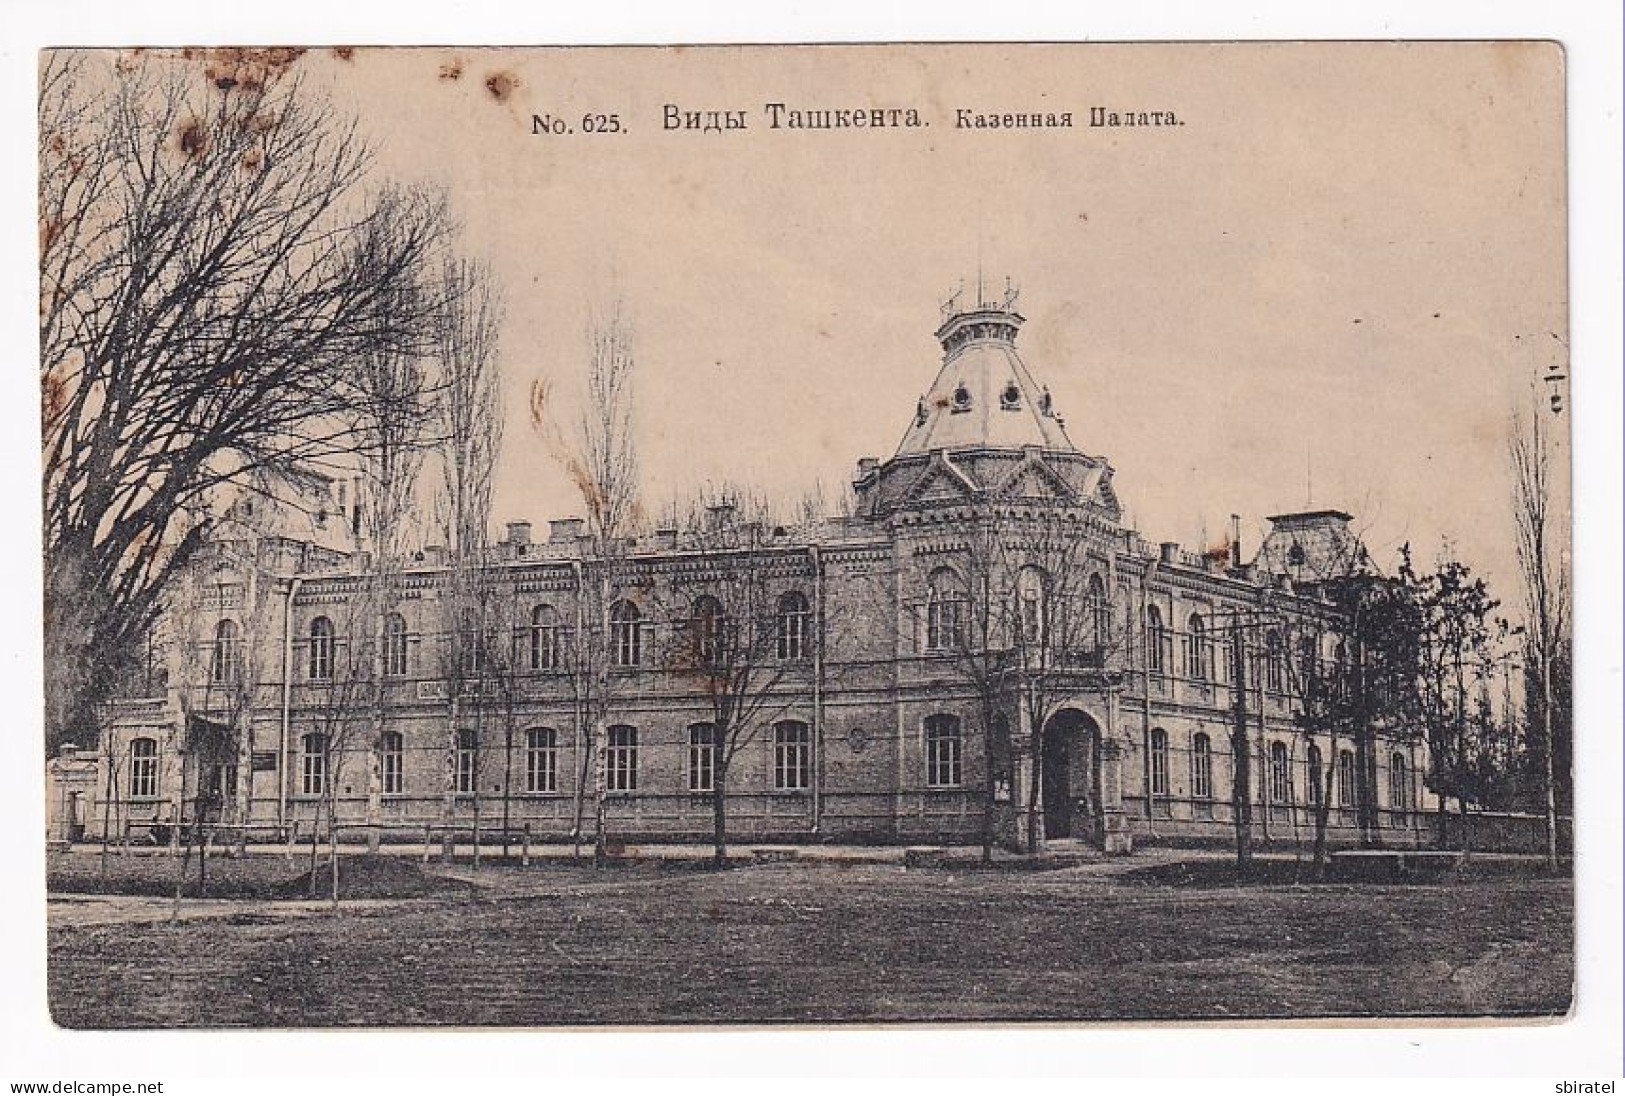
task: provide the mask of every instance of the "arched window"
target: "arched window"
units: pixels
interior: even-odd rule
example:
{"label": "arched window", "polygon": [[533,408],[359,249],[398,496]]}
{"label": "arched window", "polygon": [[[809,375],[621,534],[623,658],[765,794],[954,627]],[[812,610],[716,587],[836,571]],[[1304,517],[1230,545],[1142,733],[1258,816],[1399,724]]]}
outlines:
{"label": "arched window", "polygon": [[383,639],[383,672],[385,676],[404,677],[408,671],[408,646],[407,625],[404,617],[398,613],[390,613],[384,618]]}
{"label": "arched window", "polygon": [[694,601],[690,621],[690,633],[693,655],[697,664],[703,667],[714,668],[723,667],[728,653],[725,642],[725,614],[721,602],[713,596],[701,596]]}
{"label": "arched window", "polygon": [[151,737],[137,737],[130,740],[130,763],[129,794],[132,799],[153,799],[158,797],[158,742]]}
{"label": "arched window", "polygon": [[1282,636],[1278,631],[1271,629],[1265,634],[1265,685],[1270,692],[1281,693],[1284,689],[1285,653]]}
{"label": "arched window", "polygon": [[1159,608],[1154,605],[1149,605],[1146,614],[1146,640],[1148,663],[1151,674],[1160,675],[1167,674],[1171,658],[1172,638],[1165,624]]}
{"label": "arched window", "polygon": [[1187,634],[1185,638],[1185,672],[1187,677],[1200,681],[1209,679],[1209,646],[1205,622],[1201,614],[1193,614],[1189,617]]}
{"label": "arched window", "polygon": [[688,730],[688,788],[691,793],[708,793],[715,790],[715,770],[716,752],[715,729],[713,723],[693,723]]}
{"label": "arched window", "polygon": [[458,795],[473,795],[477,792],[479,743],[477,731],[470,729],[462,729],[457,732],[455,758],[455,790]]}
{"label": "arched window", "polygon": [[811,738],[809,724],[794,720],[785,720],[774,724],[774,789],[779,790],[807,790],[811,784]]}
{"label": "arched window", "polygon": [[1150,792],[1152,797],[1167,797],[1169,793],[1169,757],[1168,736],[1165,729],[1159,727],[1150,730],[1150,773],[1151,785]]}
{"label": "arched window", "polygon": [[529,663],[532,671],[549,671],[558,669],[562,663],[562,630],[557,612],[552,605],[542,604],[534,607],[531,613],[529,633]]}
{"label": "arched window", "polygon": [[1213,798],[1212,749],[1210,737],[1204,732],[1199,732],[1194,735],[1192,742],[1192,793],[1194,798],[1206,800]]}
{"label": "arched window", "polygon": [[1394,813],[1395,826],[1404,826],[1412,806],[1412,797],[1408,765],[1404,755],[1396,752],[1391,756],[1389,773],[1390,787],[1390,806]]}
{"label": "arched window", "polygon": [[934,714],[925,720],[927,775],[927,786],[935,788],[952,788],[962,784],[962,734],[960,720],[952,714]]}
{"label": "arched window", "polygon": [[1026,565],[1018,572],[1016,587],[1016,609],[1020,641],[1029,649],[1042,647],[1046,641],[1045,599],[1046,595],[1047,577],[1041,569]]}
{"label": "arched window", "polygon": [[231,619],[223,619],[217,624],[211,658],[211,679],[217,683],[233,683],[241,678],[241,641],[238,626]]}
{"label": "arched window", "polygon": [[1355,759],[1351,750],[1340,750],[1337,761],[1337,779],[1338,805],[1344,809],[1356,806]]}
{"label": "arched window", "polygon": [[481,613],[476,608],[465,608],[460,615],[459,645],[463,673],[471,675],[482,674],[486,668],[486,646],[481,619]]}
{"label": "arched window", "polygon": [[1306,752],[1306,761],[1308,792],[1308,801],[1317,807],[1321,801],[1324,785],[1324,776],[1322,755],[1318,745],[1310,744]]}
{"label": "arched window", "polygon": [[793,591],[783,595],[778,601],[777,624],[777,654],[779,659],[785,661],[800,660],[808,657],[811,619],[811,613],[808,601],[801,592]]}
{"label": "arched window", "polygon": [[328,745],[326,735],[316,732],[310,732],[301,737],[301,794],[308,796],[320,796],[326,791],[327,755]]}
{"label": "arched window", "polygon": [[1320,670],[1319,645],[1317,637],[1310,632],[1298,637],[1298,655],[1299,693],[1306,693],[1318,679]]}
{"label": "arched window", "polygon": [[613,792],[636,792],[638,785],[638,729],[632,726],[616,725],[608,728],[605,756],[605,772],[606,790]]}
{"label": "arched window", "polygon": [[1104,583],[1098,574],[1090,574],[1086,590],[1086,609],[1088,617],[1089,629],[1088,641],[1091,648],[1098,652],[1105,651],[1110,641],[1110,608]]}
{"label": "arched window", "polygon": [[334,629],[331,620],[324,616],[318,616],[311,622],[309,647],[308,674],[311,680],[329,680],[333,677],[334,665]]}
{"label": "arched window", "polygon": [[404,739],[400,732],[390,731],[385,733],[380,737],[379,751],[381,790],[384,795],[398,795],[404,792]]}
{"label": "arched window", "polygon": [[1283,743],[1278,741],[1270,744],[1270,797],[1272,802],[1279,804],[1290,804],[1293,799],[1292,777],[1288,747]]}
{"label": "arched window", "polygon": [[557,732],[552,728],[542,728],[528,729],[526,736],[525,770],[526,774],[525,792],[532,794],[546,794],[557,792]]}
{"label": "arched window", "polygon": [[611,643],[613,664],[618,667],[634,667],[641,664],[641,613],[635,604],[625,600],[619,600],[611,607]]}
{"label": "arched window", "polygon": [[944,651],[960,649],[964,646],[964,622],[965,594],[958,575],[950,568],[942,567],[933,571],[928,580],[926,647],[928,651]]}

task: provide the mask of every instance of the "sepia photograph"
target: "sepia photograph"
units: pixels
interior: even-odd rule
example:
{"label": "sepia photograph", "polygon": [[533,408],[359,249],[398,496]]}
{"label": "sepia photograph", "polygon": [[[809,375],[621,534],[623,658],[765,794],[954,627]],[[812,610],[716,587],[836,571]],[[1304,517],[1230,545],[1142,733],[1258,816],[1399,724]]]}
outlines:
{"label": "sepia photograph", "polygon": [[1574,612],[1565,50],[1546,40],[579,47],[48,48],[37,55],[43,698],[45,937],[49,1017],[63,1029],[694,1028],[1237,1022],[1562,1024],[1576,1003]]}

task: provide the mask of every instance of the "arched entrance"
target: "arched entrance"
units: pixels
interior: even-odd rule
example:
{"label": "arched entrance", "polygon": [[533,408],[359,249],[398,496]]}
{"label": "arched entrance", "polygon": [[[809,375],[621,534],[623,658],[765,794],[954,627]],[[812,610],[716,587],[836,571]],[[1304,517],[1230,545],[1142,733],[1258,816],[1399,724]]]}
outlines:
{"label": "arched entrance", "polygon": [[1099,806],[1100,734],[1098,725],[1086,713],[1070,708],[1059,711],[1048,720],[1043,729],[1040,780],[1045,839],[1078,837],[1098,842],[1100,833]]}

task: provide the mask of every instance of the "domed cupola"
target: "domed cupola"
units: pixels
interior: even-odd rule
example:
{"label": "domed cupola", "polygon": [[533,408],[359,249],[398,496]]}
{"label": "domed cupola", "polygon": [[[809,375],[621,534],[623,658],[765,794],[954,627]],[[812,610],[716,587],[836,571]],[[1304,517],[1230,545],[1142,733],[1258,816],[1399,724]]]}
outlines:
{"label": "domed cupola", "polygon": [[1047,389],[1037,384],[1015,350],[1015,341],[1024,319],[1014,308],[1017,292],[1011,288],[1000,301],[978,300],[974,307],[962,307],[958,293],[943,305],[944,321],[935,333],[944,353],[938,376],[917,406],[916,413],[897,450],[898,456],[944,450],[1038,447],[1044,449],[1074,450]]}

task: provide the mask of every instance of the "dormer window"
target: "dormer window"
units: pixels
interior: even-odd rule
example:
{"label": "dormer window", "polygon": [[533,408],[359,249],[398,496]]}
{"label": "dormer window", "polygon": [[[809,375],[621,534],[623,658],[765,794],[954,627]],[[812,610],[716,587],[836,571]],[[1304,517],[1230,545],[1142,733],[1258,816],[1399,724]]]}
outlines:
{"label": "dormer window", "polygon": [[971,396],[969,390],[961,383],[955,390],[952,397],[952,405],[951,409],[953,413],[959,413],[968,412],[971,407]]}
{"label": "dormer window", "polygon": [[1019,387],[1012,381],[1006,385],[1001,394],[1000,401],[1001,409],[1008,411],[1019,410],[1021,403],[1021,393]]}
{"label": "dormer window", "polygon": [[916,415],[916,425],[923,426],[926,422],[928,418],[928,412],[926,404],[923,398],[918,401]]}
{"label": "dormer window", "polygon": [[1042,414],[1046,417],[1053,417],[1053,407],[1051,394],[1046,386],[1043,390],[1039,398],[1039,408]]}

